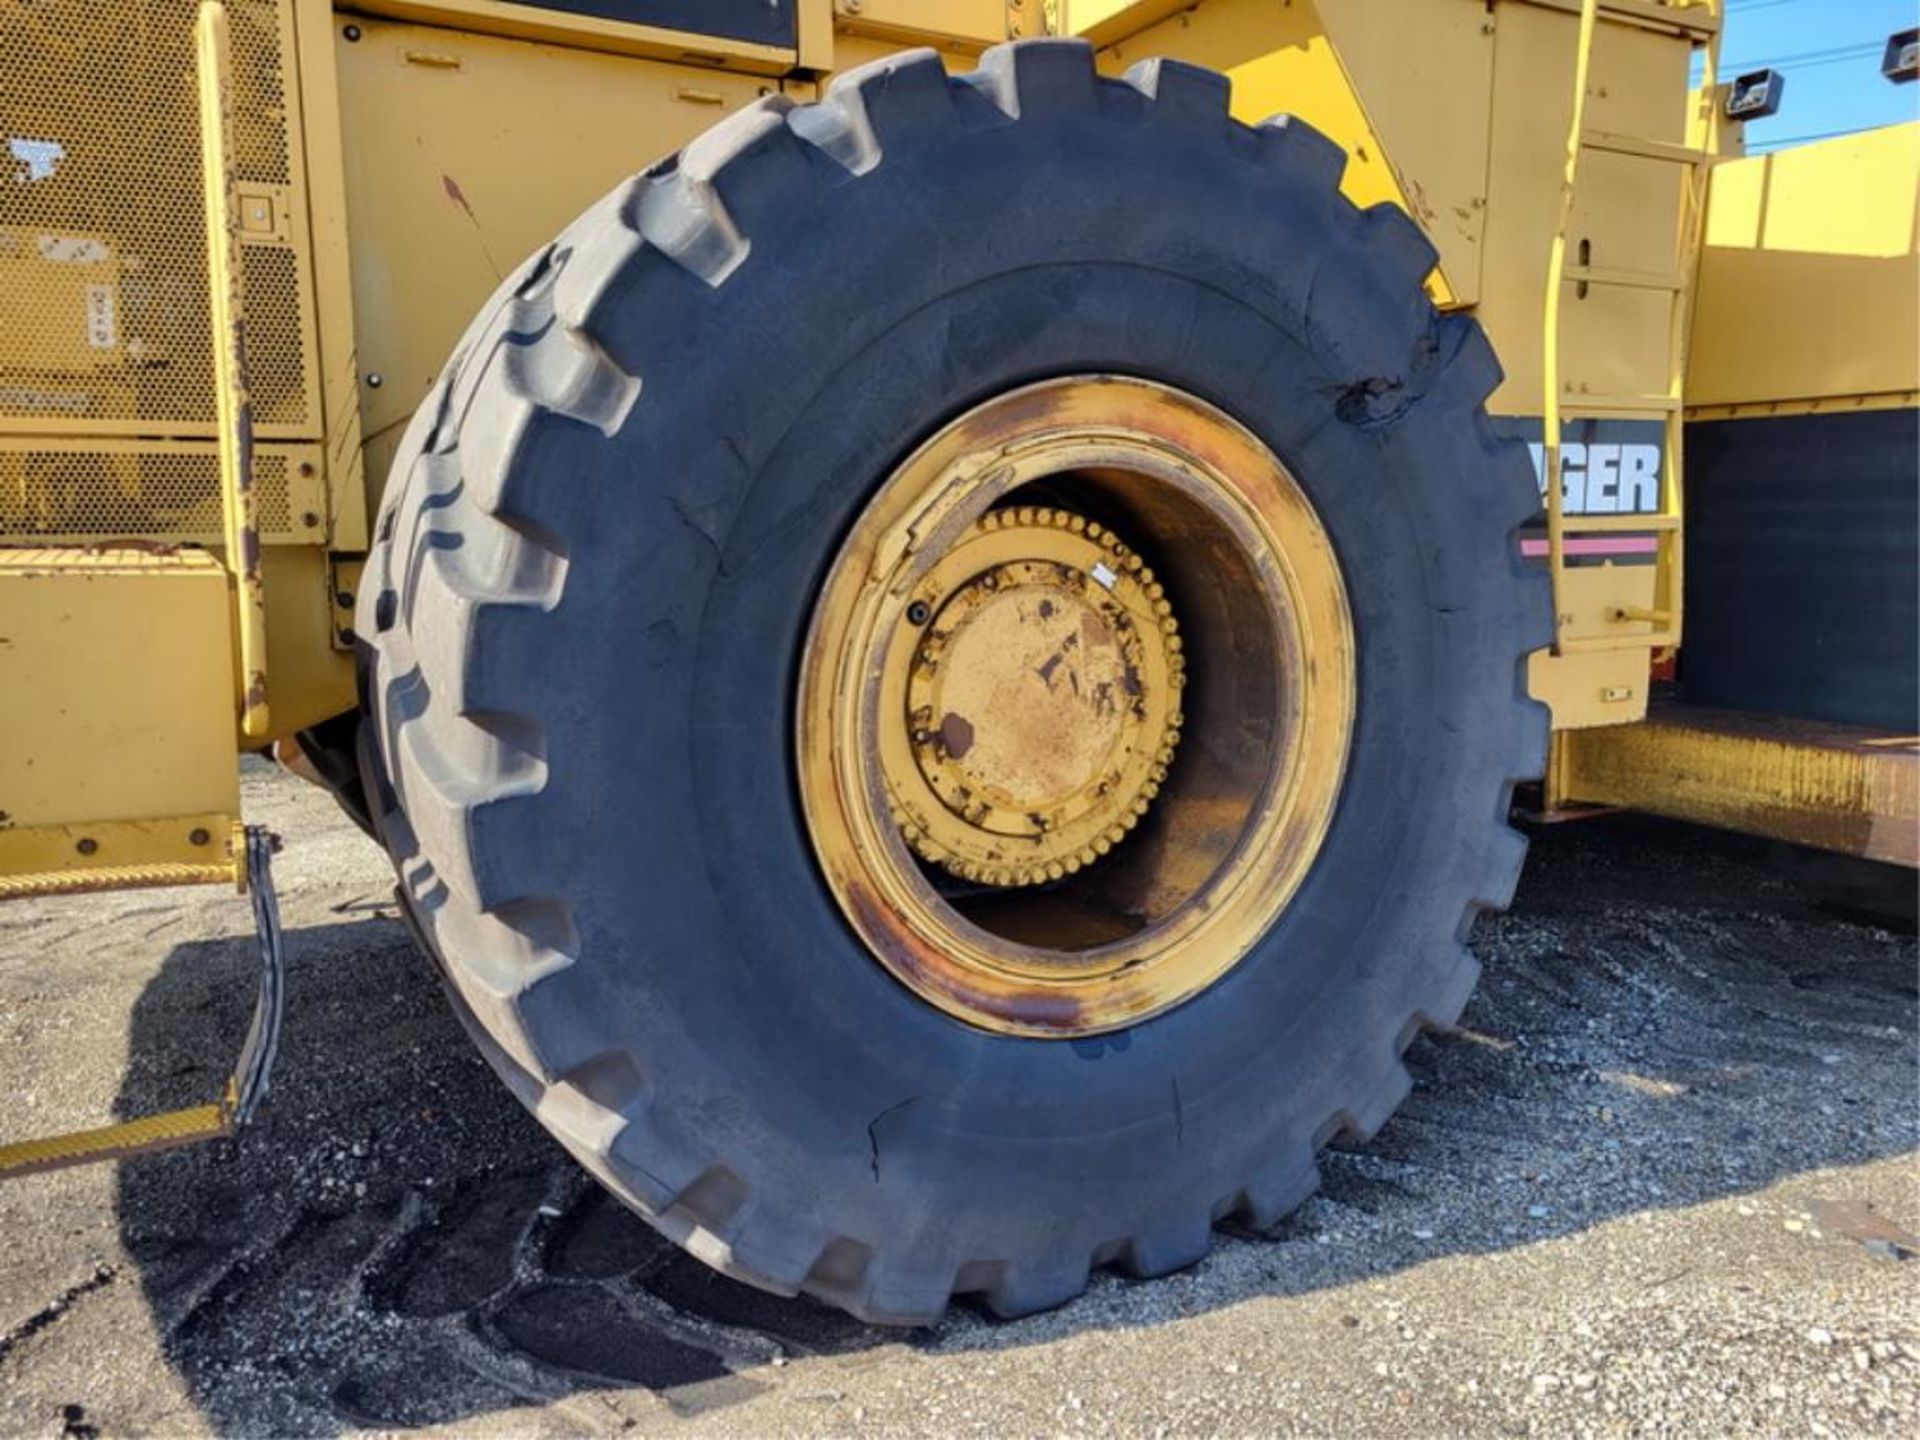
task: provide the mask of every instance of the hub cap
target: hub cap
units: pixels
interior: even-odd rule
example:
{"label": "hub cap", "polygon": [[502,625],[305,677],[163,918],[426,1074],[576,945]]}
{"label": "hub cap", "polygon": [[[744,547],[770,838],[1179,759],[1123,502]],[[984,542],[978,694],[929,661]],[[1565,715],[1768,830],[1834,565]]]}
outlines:
{"label": "hub cap", "polygon": [[[1178,744],[1182,666],[1172,605],[1142,559],[1101,526],[1057,508],[1024,507],[989,512],[914,586],[901,642],[889,648],[881,701],[883,726],[892,709],[906,744],[883,732],[881,756],[896,824],[917,854],[961,878],[991,885],[1033,885],[1078,872],[1120,843],[1146,813]],[[904,698],[897,710],[888,703],[897,688]]]}

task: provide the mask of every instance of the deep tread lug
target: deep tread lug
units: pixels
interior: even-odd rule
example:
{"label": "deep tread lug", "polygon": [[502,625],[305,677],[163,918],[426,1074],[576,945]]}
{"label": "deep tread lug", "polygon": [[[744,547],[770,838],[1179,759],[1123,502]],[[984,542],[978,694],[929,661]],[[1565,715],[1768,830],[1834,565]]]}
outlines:
{"label": "deep tread lug", "polygon": [[1089,1258],[1060,1255],[1047,1265],[1034,1264],[1018,1269],[1008,1268],[982,1296],[983,1303],[997,1316],[1011,1319],[1055,1308],[1071,1301],[1084,1292],[1090,1276]]}
{"label": "deep tread lug", "polygon": [[1281,114],[1264,120],[1255,128],[1262,141],[1262,150],[1269,163],[1305,178],[1308,184],[1337,191],[1347,166],[1348,156],[1344,148],[1295,116]]}
{"label": "deep tread lug", "polygon": [[1286,1157],[1261,1173],[1239,1193],[1238,1216],[1249,1229],[1264,1233],[1277,1227],[1318,1191],[1322,1175],[1312,1155],[1303,1153]]}
{"label": "deep tread lug", "polygon": [[996,45],[983,53],[976,71],[958,78],[962,84],[973,86],[1011,120],[1038,119],[1090,110],[1096,106],[1098,81],[1091,44],[1076,38],[1057,37]]}
{"label": "deep tread lug", "polygon": [[1116,1263],[1127,1275],[1143,1279],[1158,1278],[1190,1267],[1205,1258],[1211,1246],[1212,1216],[1206,1213],[1196,1213],[1154,1227],[1145,1234],[1129,1237]]}
{"label": "deep tread lug", "polygon": [[1420,225],[1400,206],[1391,202],[1380,202],[1363,212],[1364,244],[1380,256],[1399,280],[1416,285],[1422,285],[1439,263],[1439,253]]}
{"label": "deep tread lug", "polygon": [[936,52],[922,48],[885,56],[836,75],[820,105],[801,107],[789,113],[787,123],[795,133],[824,152],[853,175],[865,175],[881,164],[889,138],[903,139],[902,132],[930,124],[945,124],[953,109],[949,80]]}
{"label": "deep tread lug", "polygon": [[1153,102],[1157,111],[1195,117],[1226,120],[1230,113],[1231,81],[1222,73],[1175,59],[1156,57],[1137,62],[1122,75],[1123,81]]}

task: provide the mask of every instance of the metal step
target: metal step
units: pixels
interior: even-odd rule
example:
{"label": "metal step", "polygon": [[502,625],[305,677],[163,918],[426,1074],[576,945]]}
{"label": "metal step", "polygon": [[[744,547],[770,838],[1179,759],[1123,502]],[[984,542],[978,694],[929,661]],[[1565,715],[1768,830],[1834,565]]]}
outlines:
{"label": "metal step", "polygon": [[1563,638],[1558,645],[1558,653],[1565,655],[1604,653],[1631,650],[1657,649],[1677,645],[1680,639],[1678,632],[1666,629],[1651,631],[1638,631],[1615,635],[1579,636]]}
{"label": "metal step", "polygon": [[1677,294],[1685,287],[1679,274],[1614,268],[1573,265],[1565,268],[1562,281],[1597,286],[1637,289]]}
{"label": "metal step", "polygon": [[1607,515],[1570,515],[1563,521],[1562,534],[1567,536],[1596,534],[1671,532],[1680,529],[1680,518],[1671,514],[1639,513]]}
{"label": "metal step", "polygon": [[214,884],[232,885],[236,879],[236,866],[224,860],[201,865],[174,863],[0,874],[0,901],[38,896],[149,888]]}
{"label": "metal step", "polygon": [[[214,1103],[163,1113],[103,1127],[0,1145],[0,1181],[83,1164],[172,1149],[232,1135],[252,1120],[268,1090],[284,1014],[285,962],[278,909],[272,880],[271,857],[277,841],[256,826],[246,831],[246,873],[252,902],[261,960],[257,997],[247,1036],[222,1097]],[[230,870],[219,878],[232,879]]]}
{"label": "metal step", "polygon": [[1691,166],[1711,163],[1716,158],[1712,152],[1680,144],[1645,137],[1585,128],[1581,134],[1581,144],[1584,149]]}
{"label": "metal step", "polygon": [[1614,395],[1598,393],[1569,393],[1563,396],[1559,407],[1563,416],[1662,415],[1677,413],[1682,407],[1681,398],[1671,395],[1656,394],[1634,395]]}

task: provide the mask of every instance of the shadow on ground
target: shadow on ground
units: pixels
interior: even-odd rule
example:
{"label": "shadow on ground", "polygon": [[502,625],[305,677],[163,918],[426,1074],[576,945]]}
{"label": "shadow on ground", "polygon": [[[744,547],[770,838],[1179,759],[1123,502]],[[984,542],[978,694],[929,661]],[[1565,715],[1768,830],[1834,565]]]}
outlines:
{"label": "shadow on ground", "polygon": [[[290,1023],[268,1120],[239,1147],[151,1157],[122,1165],[118,1203],[122,1232],[173,1362],[210,1421],[222,1431],[296,1433],[447,1422],[606,1388],[651,1390],[680,1414],[712,1412],[757,1395],[786,1356],[903,1343],[939,1350],[1018,1345],[1076,1329],[1148,1325],[1257,1296],[1340,1286],[1457,1252],[1497,1253],[1653,1207],[1679,1207],[1762,1188],[1790,1175],[1914,1150],[1915,948],[1911,938],[1821,902],[1827,867],[1782,867],[1752,843],[1653,822],[1613,819],[1541,833],[1514,912],[1482,923],[1474,941],[1486,973],[1459,1033],[1416,1044],[1414,1096],[1372,1145],[1326,1157],[1324,1192],[1270,1237],[1227,1233],[1202,1267],[1157,1283],[1099,1278],[1086,1298],[1054,1316],[1005,1325],[963,1310],[930,1332],[877,1332],[809,1302],[777,1300],[711,1274],[603,1196],[513,1102],[468,1044],[398,922],[379,907],[341,906],[337,922],[290,931]],[[202,1098],[217,1086],[245,1022],[252,954],[240,940],[180,947],[140,1000],[119,1110],[141,1114]]]}

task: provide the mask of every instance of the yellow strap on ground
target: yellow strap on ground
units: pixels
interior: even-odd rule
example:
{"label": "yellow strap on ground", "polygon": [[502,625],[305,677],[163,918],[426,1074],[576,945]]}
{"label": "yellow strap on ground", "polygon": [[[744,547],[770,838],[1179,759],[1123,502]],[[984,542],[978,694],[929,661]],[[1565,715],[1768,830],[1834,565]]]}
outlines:
{"label": "yellow strap on ground", "polygon": [[0,1178],[10,1178],[70,1166],[181,1147],[232,1134],[228,1105],[215,1103],[159,1114],[120,1124],[0,1146]]}

